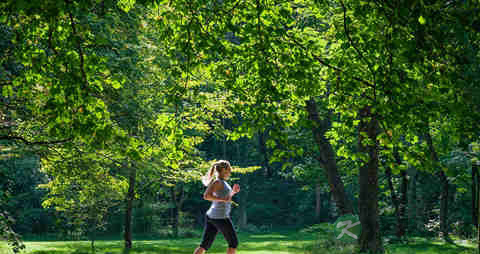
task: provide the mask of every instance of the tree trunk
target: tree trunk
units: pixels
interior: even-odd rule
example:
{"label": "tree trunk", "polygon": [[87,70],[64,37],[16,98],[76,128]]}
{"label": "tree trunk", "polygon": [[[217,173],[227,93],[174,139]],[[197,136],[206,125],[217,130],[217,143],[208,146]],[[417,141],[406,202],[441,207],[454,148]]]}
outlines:
{"label": "tree trunk", "polygon": [[388,184],[390,191],[392,203],[394,206],[395,210],[395,214],[398,218],[399,208],[399,204],[397,196],[393,185],[391,168],[388,166],[385,167],[385,172],[387,179]]}
{"label": "tree trunk", "polygon": [[[223,143],[222,147],[223,157],[224,160],[227,160],[227,138],[225,135],[223,138]],[[222,118],[222,125],[225,129],[226,127],[225,122],[225,118]]]}
{"label": "tree trunk", "polygon": [[407,218],[406,213],[408,198],[407,199],[408,186],[408,182],[407,173],[404,169],[400,173],[401,179],[400,194],[399,201],[398,220],[398,224],[397,231],[396,233],[397,237],[401,237],[405,235],[407,226]]}
{"label": "tree trunk", "polygon": [[448,233],[449,229],[448,212],[449,187],[449,184],[448,179],[445,174],[442,169],[442,171],[440,171],[440,178],[442,185],[441,203],[440,214],[440,229],[444,238],[449,240]]}
{"label": "tree trunk", "polygon": [[247,186],[247,182],[246,182],[248,175],[245,175],[241,177],[240,181],[242,188],[241,186],[241,191],[239,192],[240,198],[240,202],[239,206],[240,214],[239,218],[238,227],[243,229],[246,228],[248,221],[247,211],[247,207],[249,191],[249,186]]}
{"label": "tree trunk", "polygon": [[[441,194],[440,215],[440,230],[444,239],[449,240],[448,233],[449,228],[448,225],[448,204],[449,188],[449,184],[448,179],[443,170],[439,167],[440,170],[438,175],[439,175],[440,180],[442,188]],[[430,150],[431,154],[431,158],[435,165],[439,165],[440,162],[438,156],[434,147],[432,139],[430,134],[427,130],[426,135],[426,140]]]}
{"label": "tree trunk", "polygon": [[247,213],[247,200],[248,192],[245,192],[241,194],[240,201],[240,211],[239,224],[239,228],[241,228],[243,229],[247,227],[248,220]]}
{"label": "tree trunk", "polygon": [[351,202],[348,199],[345,192],[344,185],[338,172],[336,161],[336,155],[331,144],[325,136],[326,131],[330,128],[331,122],[330,124],[331,111],[328,116],[321,120],[317,109],[315,99],[311,99],[306,102],[306,109],[308,113],[308,117],[312,124],[312,132],[316,143],[319,149],[320,153],[317,159],[325,170],[330,188],[332,194],[340,215],[353,214],[353,210]]}
{"label": "tree trunk", "polygon": [[315,219],[317,223],[320,222],[321,208],[321,187],[320,180],[316,180],[319,182],[317,182],[315,191],[316,197],[316,202],[315,215]]}
{"label": "tree trunk", "polygon": [[263,167],[265,176],[270,178],[273,174],[273,171],[269,164],[268,152],[266,144],[266,132],[259,132],[258,134],[258,138],[260,154],[262,156],[261,161],[261,166]]}
{"label": "tree trunk", "polygon": [[[171,194],[172,204],[173,202],[174,206],[172,210],[173,228],[173,234],[175,238],[178,238],[179,226],[179,216],[183,206],[184,200],[185,202],[186,197],[183,184],[181,183],[176,183],[176,185],[170,188]],[[178,195],[177,192],[177,187],[179,188],[178,191]]]}
{"label": "tree trunk", "polygon": [[417,176],[417,170],[412,167],[410,167],[407,172],[410,178],[408,190],[409,195],[408,202],[408,228],[409,232],[413,232],[416,231],[417,219],[416,214],[417,216],[417,190],[416,186]]}
{"label": "tree trunk", "polygon": [[[401,182],[399,195],[398,202],[397,222],[397,227],[396,236],[401,237],[405,235],[407,226],[407,219],[406,215],[408,191],[408,185],[407,170],[401,170],[400,173]],[[394,149],[394,157],[397,165],[401,165],[402,161],[399,154],[397,149]]]}
{"label": "tree trunk", "polygon": [[[480,205],[479,203],[475,204],[477,205],[477,251],[480,252]],[[478,172],[478,161],[477,164],[473,165],[475,167],[475,171],[477,171],[477,192],[478,193],[472,194],[476,196],[476,200],[479,201],[480,201],[480,186],[479,188],[480,182],[480,172]]]}
{"label": "tree trunk", "polygon": [[406,229],[406,225],[407,221],[405,217],[405,212],[407,205],[407,192],[408,184],[407,173],[405,170],[401,170],[400,173],[401,183],[399,197],[396,195],[392,180],[392,175],[390,167],[386,166],[386,174],[389,188],[391,193],[391,197],[395,210],[394,214],[397,218],[396,236],[401,237],[405,235]]}
{"label": "tree trunk", "polygon": [[[248,179],[248,174],[245,174],[240,177],[240,182],[241,190],[238,195],[239,195],[239,214],[237,222],[238,227],[242,229],[246,228],[248,220],[247,213],[248,194],[249,190],[249,186],[247,185]],[[239,162],[243,160],[242,153],[242,151],[238,142],[236,142],[236,157]]]}
{"label": "tree trunk", "polygon": [[478,208],[477,193],[478,183],[476,183],[476,180],[478,172],[477,169],[476,165],[472,165],[472,210],[472,221],[476,228],[478,227]]}
{"label": "tree trunk", "polygon": [[361,235],[359,239],[360,252],[379,253],[383,253],[384,249],[380,233],[378,213],[378,146],[377,135],[378,123],[375,115],[371,113],[370,107],[367,106],[360,110],[359,114],[360,118],[359,131],[359,151],[364,154],[368,155],[368,161],[364,161],[364,164],[360,167],[359,180],[360,187],[359,200],[359,212],[362,229]]}
{"label": "tree trunk", "polygon": [[178,228],[179,212],[179,208],[177,204],[177,197],[176,193],[175,186],[174,186],[170,188],[171,194],[172,204],[173,202],[174,206],[172,209],[173,225],[172,224],[173,230],[173,234],[174,238],[178,238]]}
{"label": "tree trunk", "polygon": [[424,174],[418,173],[416,178],[417,182],[416,190],[416,223],[415,223],[417,232],[421,232],[425,230],[424,224],[425,226],[427,216],[426,215],[426,211],[428,211],[428,200],[427,202],[428,197],[426,193],[423,189],[424,185],[425,187],[425,182],[423,182]]}
{"label": "tree trunk", "polygon": [[125,230],[124,234],[125,246],[126,249],[131,249],[132,247],[132,219],[133,203],[135,196],[135,187],[136,173],[136,169],[134,168],[130,168],[129,182],[129,186],[127,196],[126,212],[125,217]]}
{"label": "tree trunk", "polygon": [[339,216],[338,211],[338,206],[337,206],[334,198],[332,193],[330,192],[329,191],[328,201],[329,199],[328,206],[328,216],[329,220],[331,220],[336,218]]}

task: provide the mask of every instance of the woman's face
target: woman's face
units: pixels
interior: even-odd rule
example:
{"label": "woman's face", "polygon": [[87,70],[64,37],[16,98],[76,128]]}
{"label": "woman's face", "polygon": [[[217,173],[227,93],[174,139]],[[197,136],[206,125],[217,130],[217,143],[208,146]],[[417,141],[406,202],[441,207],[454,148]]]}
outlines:
{"label": "woman's face", "polygon": [[229,167],[231,166],[227,167],[224,169],[222,171],[220,175],[221,178],[225,179],[229,179],[229,178],[231,174],[231,167]]}

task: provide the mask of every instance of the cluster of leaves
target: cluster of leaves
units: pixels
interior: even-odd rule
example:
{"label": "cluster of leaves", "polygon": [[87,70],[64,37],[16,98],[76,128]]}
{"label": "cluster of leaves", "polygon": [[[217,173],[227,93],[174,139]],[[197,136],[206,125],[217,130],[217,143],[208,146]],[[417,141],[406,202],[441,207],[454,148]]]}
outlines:
{"label": "cluster of leaves", "polygon": [[20,235],[19,235],[12,230],[11,226],[14,222],[13,218],[6,212],[2,211],[0,211],[0,237],[8,242],[9,242],[14,253],[18,253],[22,250],[25,249],[25,246],[21,240]]}
{"label": "cluster of leaves", "polygon": [[152,28],[150,12],[141,6],[134,8],[132,1],[69,1],[25,2],[7,1],[0,4],[1,28],[6,36],[1,39],[1,73],[2,99],[1,118],[2,124],[1,137],[29,145],[48,145],[37,150],[42,151],[43,169],[49,176],[50,182],[42,186],[49,190],[49,196],[44,203],[71,215],[72,219],[81,224],[86,217],[93,219],[93,224],[100,225],[105,212],[125,195],[125,180],[122,176],[133,168],[145,168],[139,175],[155,174],[165,183],[166,176],[180,178],[177,174],[183,163],[190,163],[189,168],[197,169],[198,154],[195,150],[195,145],[202,141],[197,136],[210,127],[198,120],[198,102],[185,100],[183,96],[183,87],[169,71],[175,69],[175,63],[163,64],[171,60],[159,52],[163,51],[162,43]]}
{"label": "cluster of leaves", "polygon": [[48,160],[42,161],[42,170],[47,174],[54,177],[47,183],[38,186],[48,190],[48,194],[43,203],[43,207],[54,207],[56,211],[64,213],[69,220],[66,225],[71,224],[75,227],[80,228],[86,228],[86,232],[93,233],[104,228],[105,217],[110,208],[116,206],[123,201],[127,188],[127,184],[126,180],[119,176],[112,175],[108,168],[102,167],[102,161],[99,161],[94,155],[87,153],[86,154],[78,153],[73,154],[62,151],[58,151],[57,156],[49,156]]}

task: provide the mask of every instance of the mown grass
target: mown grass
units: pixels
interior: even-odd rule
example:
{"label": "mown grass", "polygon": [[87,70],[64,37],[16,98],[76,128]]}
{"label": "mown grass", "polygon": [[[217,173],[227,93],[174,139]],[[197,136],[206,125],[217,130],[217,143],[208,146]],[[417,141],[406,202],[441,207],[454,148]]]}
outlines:
{"label": "mown grass", "polygon": [[[356,246],[341,243],[331,239],[329,235],[323,235],[312,233],[290,231],[288,232],[266,233],[240,233],[239,238],[240,244],[237,253],[242,254],[319,254],[329,253],[338,254],[357,253]],[[430,240],[422,238],[410,238],[408,243],[385,243],[386,253],[397,254],[435,254],[439,253],[452,254],[470,254],[477,253],[474,244],[469,241],[464,241],[458,240],[453,244],[448,243],[438,240]],[[152,240],[135,240],[133,248],[127,254],[137,254],[135,253],[148,254],[152,253],[161,254],[191,254],[201,240],[197,237],[193,238],[172,239]],[[34,254],[83,254],[92,253],[90,242],[86,241],[25,241],[27,248],[23,253]],[[119,240],[104,240],[95,242],[95,249],[97,254],[109,254],[126,253],[123,248],[123,241]],[[216,240],[208,253],[213,254],[225,253],[226,243],[222,235],[218,235]],[[0,243],[0,254],[12,253],[7,247],[5,243]]]}

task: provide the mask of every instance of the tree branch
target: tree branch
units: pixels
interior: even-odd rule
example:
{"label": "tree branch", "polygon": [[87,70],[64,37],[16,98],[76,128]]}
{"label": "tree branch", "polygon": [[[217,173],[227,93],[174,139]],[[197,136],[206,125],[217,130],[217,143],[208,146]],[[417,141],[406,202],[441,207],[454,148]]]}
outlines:
{"label": "tree branch", "polygon": [[48,46],[55,54],[56,55],[58,56],[58,52],[57,51],[52,44],[53,31],[54,29],[53,27],[49,29],[48,36]]}
{"label": "tree branch", "polygon": [[[82,48],[81,45],[80,37],[77,32],[75,22],[71,11],[70,9],[68,13],[70,19],[73,36],[75,37],[76,42],[80,60],[80,69],[82,77],[82,78],[84,82],[83,86],[86,91],[89,91],[88,88],[89,87],[88,82],[87,76],[85,71],[84,60],[84,53]],[[72,3],[70,1],[66,1],[67,5]]]}
{"label": "tree branch", "polygon": [[[334,66],[326,62],[325,60],[318,56],[310,52],[310,53],[315,60],[316,60],[321,64],[329,68],[337,71],[341,73],[345,73],[346,72],[342,69],[336,66]],[[362,83],[368,86],[373,88],[374,86],[373,84],[368,81],[358,77],[352,77],[353,79]],[[296,45],[303,49],[303,50],[308,52],[308,49],[294,38],[290,36],[287,35],[287,37],[291,39]]]}
{"label": "tree branch", "polygon": [[372,68],[371,65],[363,55],[361,51],[359,49],[354,43],[352,38],[347,28],[347,24],[346,20],[347,16],[347,10],[345,5],[343,1],[341,0],[340,3],[342,7],[343,11],[343,20],[344,30],[350,44],[355,50],[359,56],[365,63],[372,74],[375,78],[375,72]]}
{"label": "tree branch", "polygon": [[61,140],[43,141],[29,141],[23,137],[17,136],[13,136],[3,135],[5,136],[0,136],[0,140],[11,140],[17,142],[21,142],[27,145],[45,145],[60,144],[68,142],[74,139],[72,138],[65,139]]}

